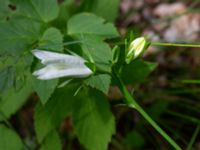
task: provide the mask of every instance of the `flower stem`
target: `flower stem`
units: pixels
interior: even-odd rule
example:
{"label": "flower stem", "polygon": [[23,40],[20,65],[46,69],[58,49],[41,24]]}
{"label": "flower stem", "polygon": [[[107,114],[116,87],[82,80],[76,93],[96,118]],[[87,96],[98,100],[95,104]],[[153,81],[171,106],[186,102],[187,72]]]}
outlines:
{"label": "flower stem", "polygon": [[169,46],[182,47],[187,47],[200,48],[200,44],[190,44],[184,43],[186,44],[182,43],[167,43],[163,42],[165,43],[161,42],[151,42],[151,45],[154,46]]}
{"label": "flower stem", "polygon": [[125,100],[124,98],[126,104],[131,107],[135,109],[145,118],[147,122],[153,126],[151,127],[155,127],[153,128],[158,131],[163,137],[167,141],[174,147],[174,149],[178,150],[182,150],[182,148],[178,145],[177,144],[171,137],[169,137],[165,131],[161,129],[159,125],[150,117],[136,101],[130,94],[127,89],[123,82],[117,73],[115,73],[115,76],[118,83],[118,85],[125,98]]}

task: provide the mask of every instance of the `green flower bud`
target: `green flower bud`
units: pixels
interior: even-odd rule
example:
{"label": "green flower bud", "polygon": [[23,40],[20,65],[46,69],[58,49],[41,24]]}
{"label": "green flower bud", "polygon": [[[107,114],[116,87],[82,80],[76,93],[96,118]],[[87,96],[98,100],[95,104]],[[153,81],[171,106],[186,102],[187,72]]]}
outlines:
{"label": "green flower bud", "polygon": [[143,37],[138,37],[140,38],[137,38],[131,42],[128,48],[128,50],[126,56],[126,63],[128,64],[133,60],[137,58],[143,54],[143,53],[147,48],[149,44],[148,44],[147,40]]}

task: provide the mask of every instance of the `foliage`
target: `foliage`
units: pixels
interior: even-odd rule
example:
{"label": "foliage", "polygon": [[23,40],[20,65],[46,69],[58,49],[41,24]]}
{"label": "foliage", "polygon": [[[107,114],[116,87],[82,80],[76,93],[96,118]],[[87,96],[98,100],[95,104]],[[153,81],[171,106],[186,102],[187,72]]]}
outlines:
{"label": "foliage", "polygon": [[8,128],[3,125],[0,125],[0,134],[2,139],[0,141],[0,148],[6,150],[15,149],[22,150],[24,149],[23,144],[18,135],[12,130]]}
{"label": "foliage", "polygon": [[[108,103],[104,94],[91,88],[98,89],[107,94],[111,81],[111,77],[106,74],[98,74],[89,78],[84,82],[80,81],[77,86],[84,85],[84,90],[80,91],[77,96],[73,96],[78,87],[71,85],[62,88],[56,89],[60,80],[41,81],[32,76],[31,72],[40,66],[37,61],[32,59],[31,50],[36,48],[46,50],[57,51],[61,52],[65,51],[69,48],[63,45],[68,42],[65,38],[70,36],[75,41],[81,41],[79,49],[81,48],[84,57],[88,60],[88,56],[92,58],[99,69],[107,71],[111,71],[111,50],[108,44],[103,40],[118,36],[117,31],[112,23],[107,23],[105,19],[111,21],[116,17],[119,0],[113,0],[115,5],[105,5],[107,1],[101,1],[91,4],[90,1],[85,1],[80,8],[83,9],[80,11],[89,10],[94,13],[80,13],[63,8],[70,5],[76,8],[75,2],[67,2],[59,3],[55,0],[32,0],[28,1],[24,0],[3,0],[0,9],[1,18],[0,27],[0,57],[1,61],[0,68],[0,80],[1,86],[0,109],[1,113],[0,118],[2,120],[9,119],[11,115],[20,109],[31,93],[36,92],[40,99],[35,110],[35,128],[38,141],[41,145],[41,150],[50,149],[61,149],[61,143],[56,129],[66,116],[71,116],[74,123],[75,132],[82,144],[89,149],[97,149],[101,150],[106,149],[111,137],[115,131],[115,125],[114,118],[109,109]],[[18,136],[11,130],[1,124],[1,142],[0,147],[4,149],[14,149],[10,147],[5,147],[9,139],[15,143],[7,145],[23,149]],[[112,14],[109,16],[100,13],[104,8],[105,12],[112,9]],[[60,30],[57,27],[56,20],[66,23],[59,24]],[[63,19],[63,13],[70,16]],[[9,4],[16,7],[15,9],[8,7]],[[105,17],[104,19],[95,15],[96,14]],[[86,89],[86,84],[92,87]],[[90,4],[86,9],[85,4]],[[69,50],[76,52],[76,49]],[[72,14],[79,13],[76,15]]]}
{"label": "foliage", "polygon": [[[84,0],[78,5],[72,0],[59,1],[53,0],[2,0],[0,3],[0,31],[1,35],[0,40],[0,134],[0,149],[10,150],[11,149],[25,149],[26,144],[23,139],[12,129],[8,123],[13,114],[20,110],[29,97],[35,98],[34,92],[37,96],[36,105],[34,111],[34,127],[38,145],[41,150],[58,150],[62,149],[63,140],[59,128],[63,122],[68,117],[71,119],[73,127],[73,133],[83,147],[89,150],[106,150],[116,131],[116,123],[115,118],[111,110],[107,95],[111,86],[115,86],[124,82],[126,85],[143,83],[147,76],[156,68],[156,64],[145,61],[141,59],[136,59],[129,64],[125,64],[125,57],[119,56],[113,61],[114,46],[115,40],[124,42],[119,34],[112,21],[116,19],[118,10],[119,0],[101,1]],[[33,56],[31,52],[34,48],[49,51],[80,55],[94,68],[92,75],[86,78],[78,79],[73,79],[63,87],[58,86],[66,81],[70,81],[68,77],[59,79],[41,81],[32,75],[33,71],[41,67],[41,65]],[[125,138],[127,145],[139,147],[146,143],[139,132],[133,131]],[[125,97],[125,105],[131,99],[121,85],[121,90]],[[124,44],[118,47],[120,55],[127,50]],[[142,114],[144,118],[148,114],[142,113],[143,109],[134,104],[134,108]],[[138,139],[138,143],[131,143],[131,138]],[[118,82],[118,78],[123,79]],[[15,6],[10,8],[8,5]],[[167,136],[162,134],[164,138]]]}

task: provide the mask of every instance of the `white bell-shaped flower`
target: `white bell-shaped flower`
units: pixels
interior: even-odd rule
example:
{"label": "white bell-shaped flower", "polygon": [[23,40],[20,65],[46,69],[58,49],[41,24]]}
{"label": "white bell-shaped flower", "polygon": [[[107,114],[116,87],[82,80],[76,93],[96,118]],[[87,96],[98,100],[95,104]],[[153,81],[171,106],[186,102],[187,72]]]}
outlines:
{"label": "white bell-shaped flower", "polygon": [[38,79],[45,80],[53,79],[61,77],[74,77],[79,78],[86,77],[92,74],[92,72],[85,64],[86,61],[84,59],[77,55],[72,55],[64,54],[53,52],[46,51],[40,50],[33,50],[32,52],[34,56],[35,56],[42,61],[40,62],[45,65],[45,67],[41,69],[34,72],[33,75],[37,76]]}

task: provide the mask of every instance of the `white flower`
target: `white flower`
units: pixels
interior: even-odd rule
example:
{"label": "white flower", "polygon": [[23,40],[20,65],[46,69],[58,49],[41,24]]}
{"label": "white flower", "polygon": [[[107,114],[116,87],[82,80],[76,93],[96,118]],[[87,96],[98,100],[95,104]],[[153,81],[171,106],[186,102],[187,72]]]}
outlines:
{"label": "white flower", "polygon": [[79,78],[86,77],[92,74],[92,72],[85,64],[86,61],[84,59],[77,55],[60,54],[60,53],[46,51],[40,50],[33,50],[32,52],[34,56],[35,56],[42,61],[40,62],[45,65],[45,67],[41,69],[34,72],[33,75],[37,76],[38,79],[44,80],[53,79],[61,77],[75,77]]}
{"label": "white flower", "polygon": [[126,57],[126,61],[128,64],[133,60],[143,54],[143,53],[146,49],[148,45],[148,44],[147,40],[143,37],[138,37],[140,38],[137,38],[131,42],[129,47],[128,50]]}

